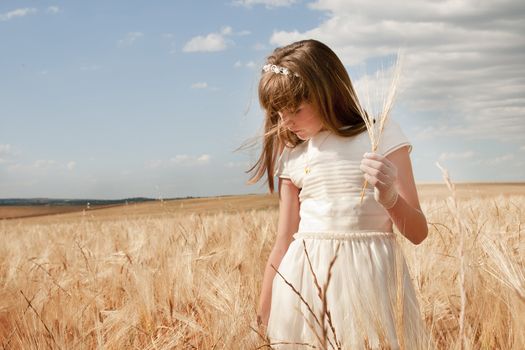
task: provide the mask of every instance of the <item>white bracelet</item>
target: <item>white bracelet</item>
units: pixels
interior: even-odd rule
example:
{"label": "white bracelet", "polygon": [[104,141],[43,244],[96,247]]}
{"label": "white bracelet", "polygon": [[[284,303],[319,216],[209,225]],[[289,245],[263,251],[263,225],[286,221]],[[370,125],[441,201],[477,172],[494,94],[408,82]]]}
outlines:
{"label": "white bracelet", "polygon": [[384,206],[385,209],[390,209],[396,204],[398,197],[398,192],[395,187],[394,184],[389,190],[387,194],[387,199],[385,200],[380,200],[379,193],[376,187],[375,192],[375,198],[380,204]]}

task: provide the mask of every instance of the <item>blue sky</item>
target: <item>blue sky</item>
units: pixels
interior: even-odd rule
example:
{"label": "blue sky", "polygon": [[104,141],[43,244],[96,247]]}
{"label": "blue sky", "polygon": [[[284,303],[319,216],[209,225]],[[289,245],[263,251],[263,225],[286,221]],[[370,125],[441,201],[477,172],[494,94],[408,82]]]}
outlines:
{"label": "blue sky", "polygon": [[524,5],[518,1],[442,1],[423,1],[392,5],[386,1],[371,2],[361,1],[226,0],[222,1],[1,1],[0,11],[0,198],[17,197],[93,198],[206,196],[266,192],[263,184],[248,186],[245,171],[256,158],[256,151],[233,152],[242,142],[259,134],[263,118],[256,99],[256,83],[265,57],[276,47],[304,38],[315,38],[329,44],[344,62],[358,88],[382,66],[386,71],[400,48],[403,53],[403,70],[399,96],[393,115],[413,144],[412,160],[416,182],[441,181],[441,174],[434,162],[441,161],[455,181],[525,181],[525,90],[523,24]]}

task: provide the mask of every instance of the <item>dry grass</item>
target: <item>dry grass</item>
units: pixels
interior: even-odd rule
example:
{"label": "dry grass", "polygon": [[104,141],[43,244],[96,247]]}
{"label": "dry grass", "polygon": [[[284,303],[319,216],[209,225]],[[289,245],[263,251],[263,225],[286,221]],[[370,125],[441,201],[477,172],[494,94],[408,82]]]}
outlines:
{"label": "dry grass", "polygon": [[[275,197],[259,201],[250,196],[257,204],[251,210],[248,202],[237,198],[228,206],[226,198],[206,215],[203,202],[191,210],[183,210],[178,203],[155,203],[147,210],[142,207],[100,210],[86,215],[72,214],[42,218],[0,221],[0,348],[11,349],[125,349],[254,349],[265,344],[256,332],[256,305],[265,263],[274,240],[277,218]],[[457,208],[443,196],[422,195],[422,205],[430,226],[429,238],[416,248],[405,240],[403,246],[427,325],[440,349],[525,349],[525,247],[522,224],[525,195],[456,196]]]}

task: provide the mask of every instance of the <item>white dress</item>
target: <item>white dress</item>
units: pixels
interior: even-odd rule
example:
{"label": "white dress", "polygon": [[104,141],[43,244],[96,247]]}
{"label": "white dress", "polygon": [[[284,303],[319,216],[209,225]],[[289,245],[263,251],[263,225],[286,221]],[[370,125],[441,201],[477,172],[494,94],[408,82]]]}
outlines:
{"label": "white dress", "polygon": [[[286,147],[277,163],[276,176],[290,179],[301,190],[299,195],[300,205],[300,226],[277,270],[302,295],[303,301],[277,273],[273,281],[271,308],[267,330],[267,335],[274,349],[310,349],[306,344],[319,346],[320,339],[326,338],[327,349],[376,349],[383,348],[416,350],[429,348],[425,326],[422,320],[417,299],[403,255],[395,239],[406,239],[392,234],[392,222],[386,210],[375,200],[372,186],[367,187],[362,204],[360,204],[360,195],[364,180],[363,173],[359,168],[363,154],[371,149],[370,140],[366,131],[353,137],[340,137],[328,131],[321,131],[309,140],[292,149]],[[377,152],[386,155],[404,146],[412,147],[396,122],[390,119],[385,126],[379,148]],[[333,268],[325,299],[335,334],[329,324],[327,314],[322,312],[323,306],[305,252],[305,246],[320,287],[325,284],[329,265],[339,244],[339,250]],[[323,337],[320,324],[325,324],[327,331]],[[310,305],[310,312],[305,302]]]}

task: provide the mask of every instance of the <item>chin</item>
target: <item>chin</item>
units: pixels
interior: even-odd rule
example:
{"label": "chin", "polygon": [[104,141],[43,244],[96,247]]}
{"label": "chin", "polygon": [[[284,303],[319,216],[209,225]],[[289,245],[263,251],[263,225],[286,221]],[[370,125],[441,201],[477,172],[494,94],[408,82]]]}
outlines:
{"label": "chin", "polygon": [[303,135],[305,134],[295,134],[299,139],[305,141],[309,139],[310,137],[308,136]]}

